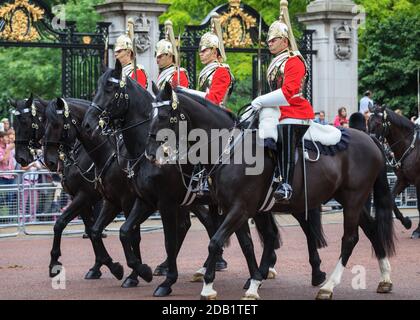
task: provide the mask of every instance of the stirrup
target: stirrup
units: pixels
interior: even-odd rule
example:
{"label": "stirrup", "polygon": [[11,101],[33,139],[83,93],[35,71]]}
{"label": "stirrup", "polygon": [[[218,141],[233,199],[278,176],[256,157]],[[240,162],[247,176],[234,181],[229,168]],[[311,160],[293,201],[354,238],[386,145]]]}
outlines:
{"label": "stirrup", "polygon": [[288,201],[291,199],[293,190],[292,189],[290,185],[286,183],[284,183],[280,185],[279,186],[275,191],[273,195],[276,200],[279,201]]}

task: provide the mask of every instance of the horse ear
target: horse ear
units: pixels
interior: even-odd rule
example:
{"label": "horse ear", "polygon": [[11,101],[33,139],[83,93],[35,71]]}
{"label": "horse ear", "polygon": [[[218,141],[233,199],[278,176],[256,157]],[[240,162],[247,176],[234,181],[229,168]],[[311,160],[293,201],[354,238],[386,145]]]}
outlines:
{"label": "horse ear", "polygon": [[29,98],[27,99],[25,103],[25,107],[28,108],[32,105],[33,101],[33,93],[31,93]]}
{"label": "horse ear", "polygon": [[152,83],[152,90],[155,96],[157,96],[157,95],[159,92],[159,90],[155,82],[153,80]]}
{"label": "horse ear", "polygon": [[388,107],[385,105],[380,105],[379,108],[381,112],[386,111],[384,110]]}
{"label": "horse ear", "polygon": [[165,98],[168,99],[172,96],[172,89],[173,91],[171,84],[168,82],[166,82],[165,85],[164,90],[163,88]]}
{"label": "horse ear", "polygon": [[56,99],[56,103],[57,109],[62,110],[60,109],[64,109],[64,102],[62,98],[61,97],[57,97]]}
{"label": "horse ear", "polygon": [[121,78],[122,68],[122,66],[119,60],[117,58],[115,65],[114,72],[118,78]]}

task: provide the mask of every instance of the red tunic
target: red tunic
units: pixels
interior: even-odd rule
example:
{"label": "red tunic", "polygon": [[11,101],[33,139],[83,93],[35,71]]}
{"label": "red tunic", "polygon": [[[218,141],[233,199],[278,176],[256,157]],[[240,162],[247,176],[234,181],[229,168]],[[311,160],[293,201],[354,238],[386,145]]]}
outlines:
{"label": "red tunic", "polygon": [[293,56],[288,59],[285,66],[283,83],[281,88],[285,97],[289,104],[289,106],[280,106],[281,115],[280,120],[287,118],[304,119],[313,119],[314,115],[313,108],[309,102],[302,96],[294,96],[301,92],[303,82],[306,72],[305,66],[302,60],[297,56]]}
{"label": "red tunic", "polygon": [[232,80],[229,72],[227,68],[223,67],[218,67],[214,73],[212,77],[212,81],[207,94],[206,94],[205,98],[210,101],[219,106],[223,101],[231,85]]}
{"label": "red tunic", "polygon": [[[187,88],[189,87],[189,80],[186,72],[184,71],[186,70],[181,69],[180,72],[180,86]],[[172,88],[174,88],[178,86],[178,73],[179,72],[175,71],[172,77],[171,84]]]}
{"label": "red tunic", "polygon": [[[138,69],[136,70],[137,74],[137,81],[143,88],[147,89],[148,83],[148,79],[146,74],[144,70],[142,69]],[[135,76],[134,71],[131,76],[132,79],[135,79]]]}

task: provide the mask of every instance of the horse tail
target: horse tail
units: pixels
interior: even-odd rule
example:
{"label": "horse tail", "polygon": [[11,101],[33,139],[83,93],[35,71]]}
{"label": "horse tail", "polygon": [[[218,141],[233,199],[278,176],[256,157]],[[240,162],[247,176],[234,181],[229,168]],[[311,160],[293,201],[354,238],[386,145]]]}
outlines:
{"label": "horse tail", "polygon": [[326,240],[321,221],[321,207],[318,208],[310,210],[308,216],[308,223],[309,231],[315,241],[317,249],[323,248],[328,246],[326,245],[328,245]]}
{"label": "horse tail", "polygon": [[260,243],[262,246],[264,243],[264,239],[267,235],[267,229],[273,237],[275,237],[274,248],[275,250],[280,248],[282,244],[281,235],[279,231],[278,225],[276,220],[271,212],[267,212],[269,213],[257,213],[260,215],[267,215],[267,219],[264,221],[264,225],[261,224],[263,223],[259,223],[260,219],[258,217],[254,220],[257,232],[259,237]]}
{"label": "horse tail", "polygon": [[[386,166],[384,164],[374,184],[373,194],[375,210],[375,218],[372,223],[374,224],[377,239],[379,243],[383,248],[385,252],[375,251],[377,258],[384,258],[382,255],[389,257],[395,254],[395,247],[394,240],[395,236],[393,224],[393,213],[392,209],[393,207],[392,198],[387,177]],[[364,214],[369,214],[366,210]]]}

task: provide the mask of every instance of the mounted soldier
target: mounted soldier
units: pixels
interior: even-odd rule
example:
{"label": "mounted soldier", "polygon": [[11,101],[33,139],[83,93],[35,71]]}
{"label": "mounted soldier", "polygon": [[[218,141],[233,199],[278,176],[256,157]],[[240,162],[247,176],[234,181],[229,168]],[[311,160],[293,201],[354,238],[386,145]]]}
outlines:
{"label": "mounted soldier", "polygon": [[[122,78],[129,77],[136,80],[143,88],[147,89],[148,85],[148,76],[143,66],[136,63],[136,59],[135,46],[133,46],[134,38],[134,33],[133,29],[134,23],[130,18],[128,24],[128,30],[127,34],[123,34],[118,37],[115,44],[114,51],[114,55],[116,59],[121,63],[122,69]],[[136,72],[134,72],[134,67],[136,64]]]}
{"label": "mounted soldier", "polygon": [[185,69],[180,67],[180,53],[177,47],[173,30],[172,21],[168,20],[165,23],[165,39],[160,40],[156,45],[156,49],[155,54],[157,63],[159,67],[159,73],[156,84],[159,90],[163,89],[166,82],[169,82],[173,88],[180,86],[187,88],[189,87],[189,80],[187,72]]}
{"label": "mounted soldier", "polygon": [[260,111],[259,120],[260,138],[270,138],[277,142],[277,160],[282,179],[274,194],[276,200],[286,201],[290,200],[292,193],[291,185],[293,180],[295,161],[295,153],[297,144],[301,141],[310,124],[310,120],[314,118],[313,108],[308,100],[303,97],[303,89],[307,73],[306,63],[297,48],[290,23],[286,0],[282,0],[279,20],[275,21],[269,28],[267,40],[270,52],[275,56],[267,70],[267,79],[271,92],[260,96],[253,100],[251,104],[254,110]]}
{"label": "mounted soldier", "polygon": [[222,107],[226,107],[227,101],[233,88],[234,78],[231,72],[229,65],[225,64],[226,57],[224,49],[223,37],[218,13],[213,13],[211,20],[212,30],[204,34],[201,39],[199,45],[199,55],[201,61],[205,66],[199,75],[198,84],[199,82],[199,91],[194,90],[193,93],[197,94],[213,103]]}

